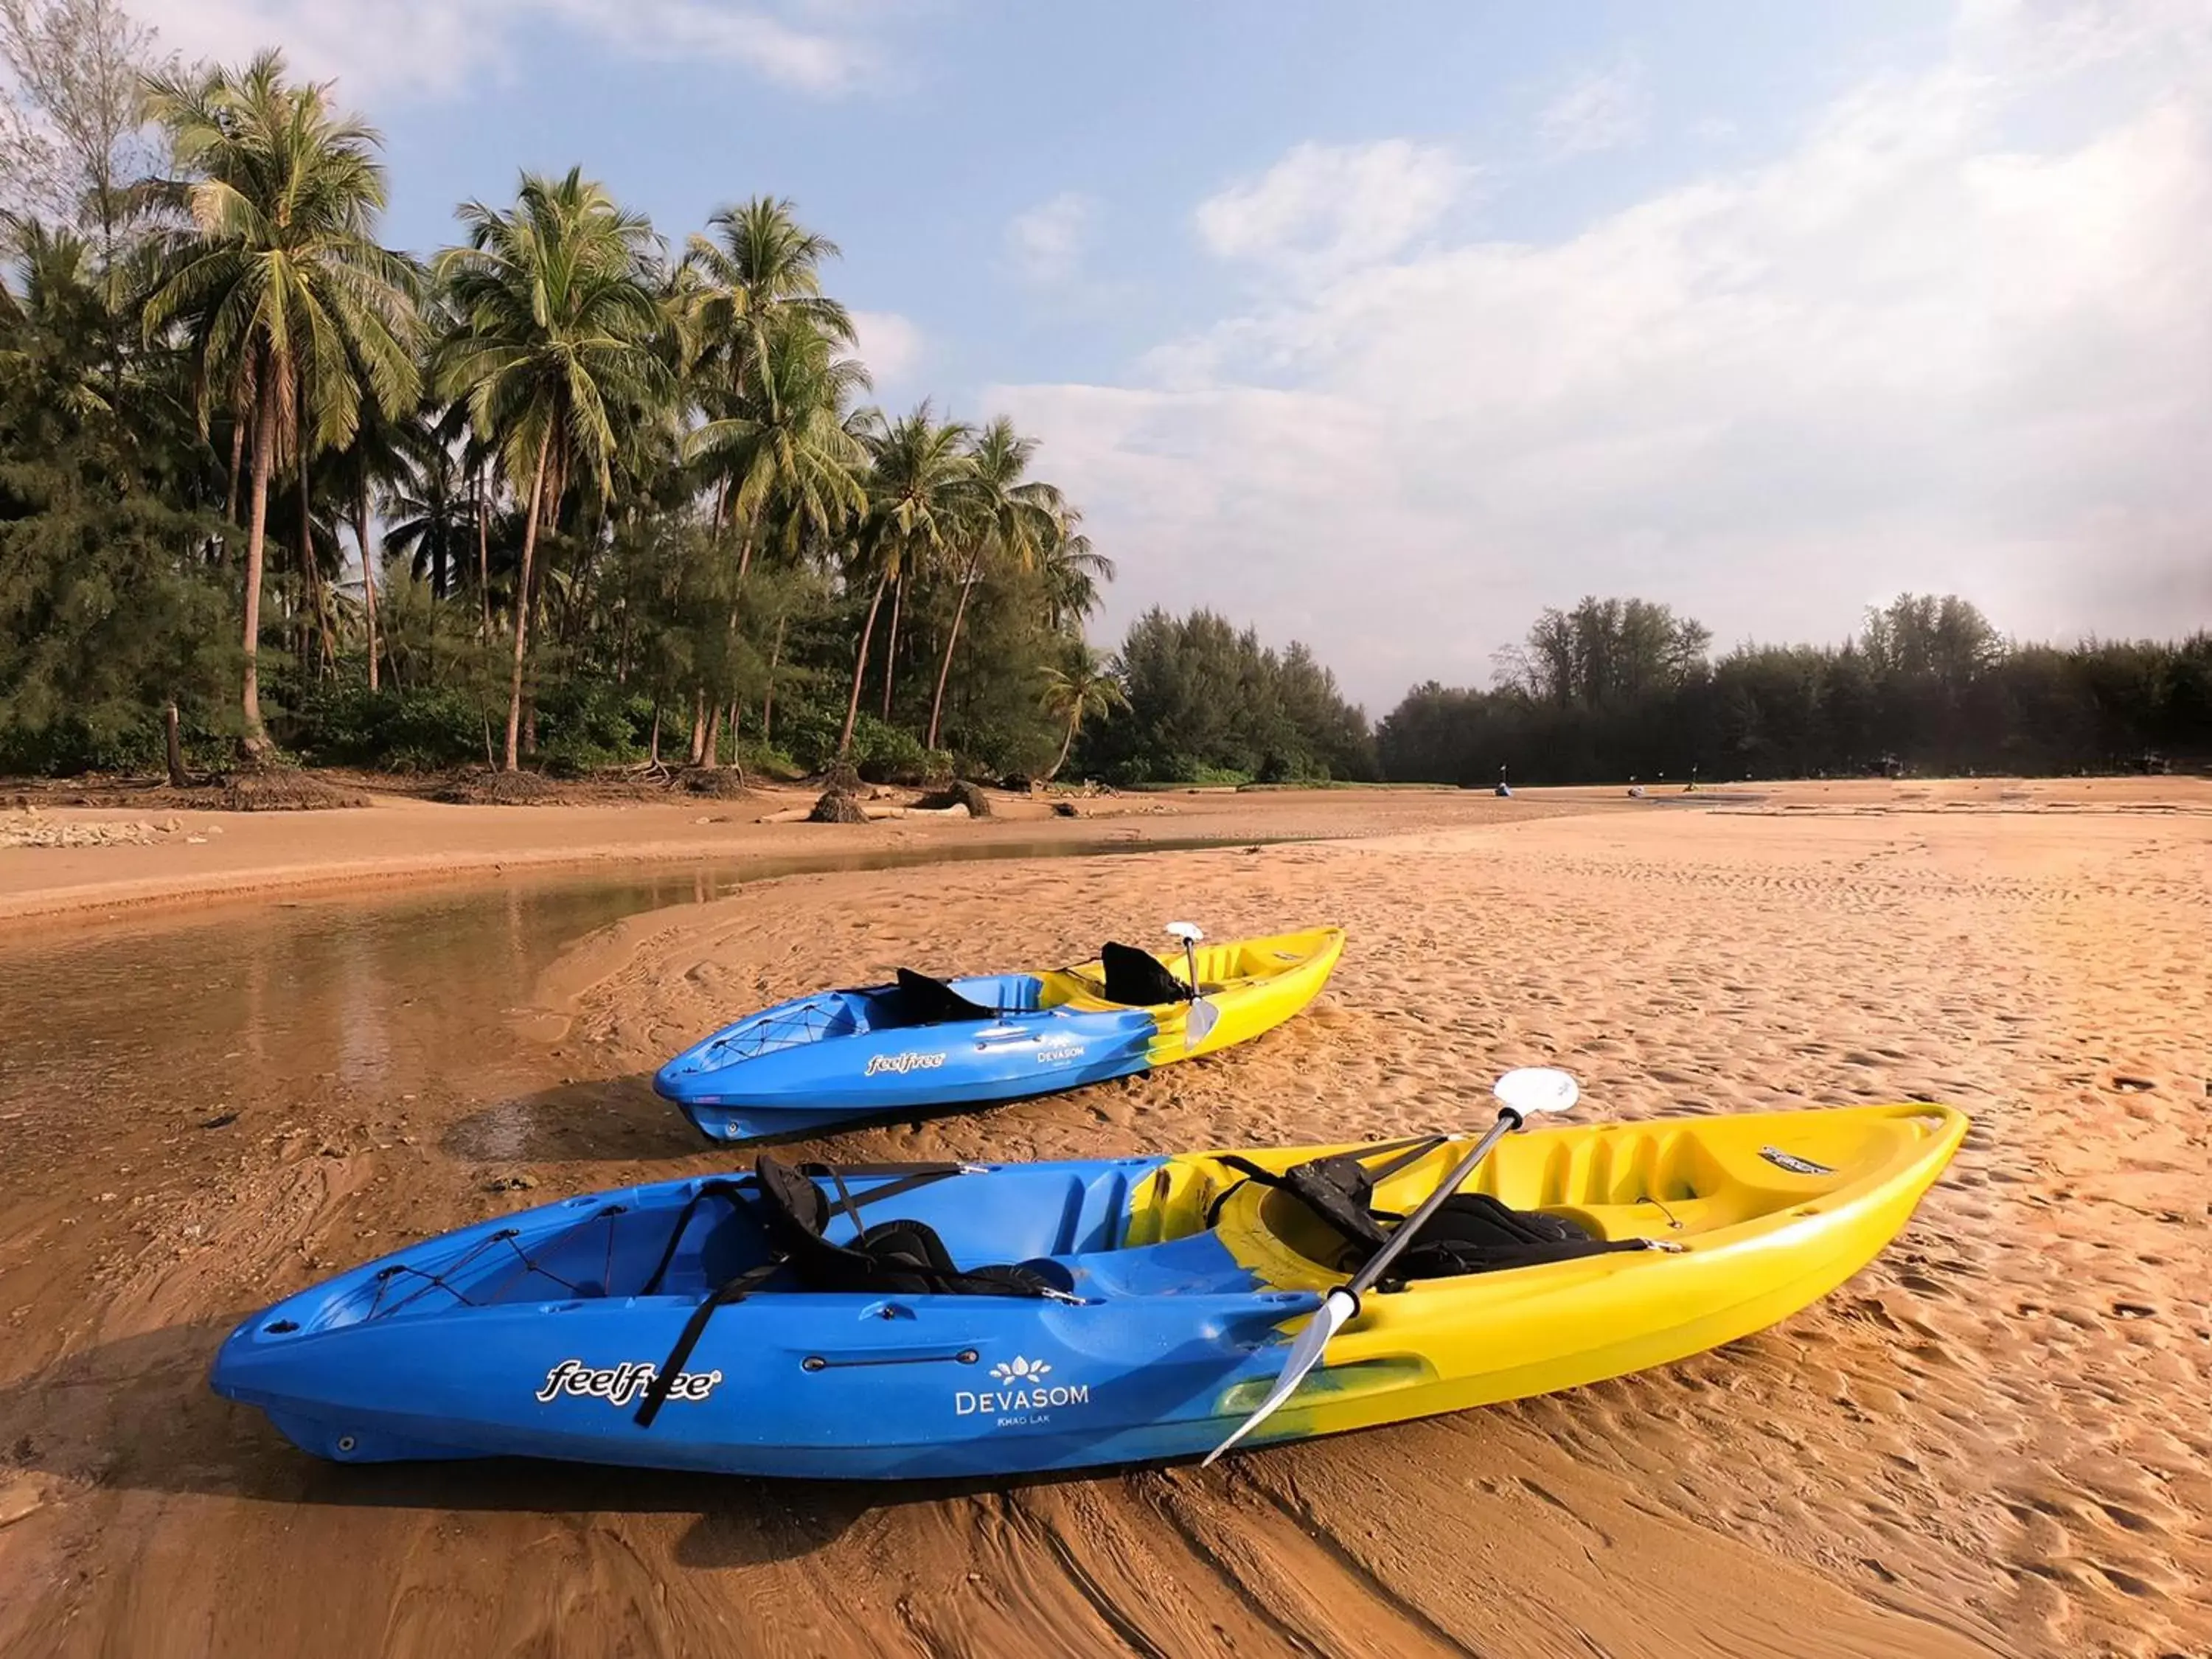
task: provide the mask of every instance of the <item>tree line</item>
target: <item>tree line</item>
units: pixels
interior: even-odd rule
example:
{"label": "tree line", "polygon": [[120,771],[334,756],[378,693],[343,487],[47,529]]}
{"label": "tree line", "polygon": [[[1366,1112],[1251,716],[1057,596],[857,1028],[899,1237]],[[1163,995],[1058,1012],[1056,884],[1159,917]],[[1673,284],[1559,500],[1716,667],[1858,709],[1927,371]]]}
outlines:
{"label": "tree line", "polygon": [[112,0],[0,0],[0,773],[264,762],[272,756],[404,769],[757,764],[812,771],[843,760],[875,776],[1085,775],[1127,783],[1395,779],[1471,784],[1930,770],[2071,771],[2208,757],[2208,641],[2014,645],[1963,600],[1904,595],[1838,647],[1741,646],[1715,659],[1708,630],[1658,603],[1595,599],[1543,613],[1486,690],[1419,685],[1374,727],[1302,644],[1277,650],[1213,612],[1144,614],[1109,656],[1084,637],[1115,569],[1012,422],[874,407],[852,314],[831,291],[838,248],[780,197],[739,198],[674,242],[580,170],[520,177],[511,199],[461,204],[450,245],[422,258],[379,240],[387,190],[379,134],[270,52],[235,67],[181,64]]}
{"label": "tree line", "polygon": [[739,200],[674,245],[582,171],[521,177],[512,200],[462,204],[452,245],[422,258],[378,240],[387,191],[379,133],[268,52],[238,67],[179,64],[111,0],[0,0],[0,44],[14,86],[0,119],[9,272],[0,285],[0,770],[144,762],[166,708],[203,751],[405,765],[659,759],[711,769],[749,755],[949,771],[957,754],[979,767],[1052,771],[1115,705],[1082,631],[1115,568],[1083,532],[1080,510],[1036,471],[1037,442],[1005,419],[960,422],[927,400],[901,414],[874,408],[851,313],[828,289],[837,247],[774,196]]}
{"label": "tree line", "polygon": [[1856,636],[1837,647],[1742,645],[1713,659],[1708,629],[1659,603],[1587,598],[1570,611],[1546,610],[1518,647],[1501,654],[1496,684],[1485,690],[1419,685],[1377,725],[1375,746],[1389,778],[1490,786],[1501,779],[1539,783],[1984,772],[2040,774],[2142,769],[2212,761],[2212,634],[2200,632],[2179,644],[2094,641],[2067,647],[2007,641],[1972,604],[1956,597],[1905,594],[1868,615]]}

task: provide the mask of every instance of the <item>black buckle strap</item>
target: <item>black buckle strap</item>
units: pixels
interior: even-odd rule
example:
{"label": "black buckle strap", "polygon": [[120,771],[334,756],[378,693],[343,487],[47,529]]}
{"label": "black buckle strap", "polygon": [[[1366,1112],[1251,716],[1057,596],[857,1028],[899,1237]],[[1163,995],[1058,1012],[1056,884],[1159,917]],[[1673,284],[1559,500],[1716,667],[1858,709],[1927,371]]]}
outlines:
{"label": "black buckle strap", "polygon": [[[1383,1153],[1400,1154],[1367,1172],[1376,1186],[1425,1157],[1448,1140],[1449,1136],[1434,1134],[1370,1146],[1350,1155],[1356,1163]],[[1237,1154],[1221,1154],[1216,1161],[1239,1172],[1243,1178],[1218,1195],[1206,1211],[1205,1224],[1208,1229],[1218,1224],[1220,1213],[1229,1199],[1248,1182],[1254,1181],[1273,1188],[1290,1189],[1283,1175],[1267,1170]]]}
{"label": "black buckle strap", "polygon": [[640,1428],[650,1428],[715,1311],[741,1300],[780,1270],[785,1265],[780,1258],[759,1265],[725,1282],[696,1308],[676,1343],[648,1386],[635,1419]]}
{"label": "black buckle strap", "polygon": [[[639,1427],[650,1428],[716,1310],[744,1299],[788,1265],[787,1256],[773,1252],[769,1259],[723,1282],[697,1304],[665,1360],[657,1370],[634,1418]],[[854,1168],[855,1176],[901,1170],[906,1172],[855,1198],[833,1166],[802,1165],[799,1172],[812,1180],[817,1169],[828,1174],[837,1187],[842,1208],[859,1230],[860,1207],[963,1172],[963,1164],[932,1164]],[[681,1244],[682,1238],[701,1204],[714,1197],[729,1200],[735,1212],[748,1218],[765,1242],[767,1231],[743,1199],[757,1178],[714,1178],[702,1182],[683,1207],[659,1261],[639,1295],[658,1292]],[[930,1271],[925,1276],[964,1289],[971,1282],[966,1274],[943,1275]],[[1060,1294],[1040,1290],[1035,1295]]]}

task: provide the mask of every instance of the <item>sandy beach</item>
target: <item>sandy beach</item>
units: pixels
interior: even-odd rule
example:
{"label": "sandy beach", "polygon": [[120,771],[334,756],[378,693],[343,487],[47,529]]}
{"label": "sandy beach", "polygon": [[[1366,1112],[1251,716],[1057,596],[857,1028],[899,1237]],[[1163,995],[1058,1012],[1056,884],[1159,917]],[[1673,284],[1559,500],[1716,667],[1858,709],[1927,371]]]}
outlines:
{"label": "sandy beach", "polygon": [[[29,1654],[1012,1652],[2195,1656],[2212,1652],[2212,1331],[2204,1182],[2212,1107],[2212,783],[2150,779],[1741,786],[1693,805],[1601,791],[1132,795],[1091,819],[905,820],[851,829],[755,823],[749,803],[494,810],[390,802],[349,813],[244,817],[198,813],[130,845],[0,848],[0,1652]],[[1843,1291],[1774,1330],[1676,1366],[1562,1395],[1189,1467],[972,1488],[857,1489],[527,1466],[325,1468],[204,1387],[215,1343],[252,1309],[401,1241],[556,1195],[727,1166],[649,1093],[658,1060],[736,1012],[820,984],[1076,958],[1187,914],[1222,936],[1333,920],[1352,937],[1333,986],[1308,1014],[1242,1052],[1078,1093],[808,1144],[798,1155],[853,1159],[1094,1155],[1469,1128],[1498,1070],[1539,1061],[1571,1068],[1596,1119],[1929,1097],[1975,1116],[1966,1146],[1897,1243]],[[991,847],[984,860],[779,874],[795,860],[911,855]],[[49,822],[168,816],[54,810]],[[1129,856],[1132,842],[1224,842]]]}

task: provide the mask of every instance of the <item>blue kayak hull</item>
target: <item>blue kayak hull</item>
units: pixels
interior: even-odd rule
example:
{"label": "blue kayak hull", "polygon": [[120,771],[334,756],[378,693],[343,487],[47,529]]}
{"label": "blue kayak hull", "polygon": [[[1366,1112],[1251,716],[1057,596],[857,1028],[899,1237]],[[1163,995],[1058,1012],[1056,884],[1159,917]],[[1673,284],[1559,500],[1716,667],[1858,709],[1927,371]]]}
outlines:
{"label": "blue kayak hull", "polygon": [[[210,1377],[216,1392],[258,1407],[302,1449],[340,1462],[514,1455],[759,1475],[882,1480],[992,1475],[1193,1457],[1218,1444],[1273,1378],[1282,1358],[1279,1327],[1318,1305],[1315,1294],[1267,1288],[1209,1232],[1132,1249],[1120,1238],[1132,1190],[1165,1160],[1135,1158],[965,1168],[897,1196],[879,1212],[927,1221],[963,1263],[1023,1260],[1069,1289],[1070,1300],[975,1295],[863,1296],[769,1288],[715,1310],[650,1428],[634,1420],[646,1389],[710,1287],[745,1269],[759,1231],[735,1200],[709,1193],[678,1226],[702,1181],[674,1182],[579,1199],[453,1233],[342,1275],[246,1319],[222,1345]],[[850,1172],[847,1185],[859,1200],[891,1176]],[[666,1249],[672,1269],[657,1288],[649,1270]]]}
{"label": "blue kayak hull", "polygon": [[1038,1009],[1040,982],[1035,975],[1010,975],[952,981],[952,988],[1000,1012],[989,1020],[919,1025],[887,1023],[883,1012],[897,993],[890,987],[823,992],[775,1006],[723,1029],[669,1061],[655,1076],[654,1088],[711,1140],[731,1142],[782,1138],[874,1121],[914,1118],[1006,1103],[1146,1072],[1158,1026],[1145,1010]]}

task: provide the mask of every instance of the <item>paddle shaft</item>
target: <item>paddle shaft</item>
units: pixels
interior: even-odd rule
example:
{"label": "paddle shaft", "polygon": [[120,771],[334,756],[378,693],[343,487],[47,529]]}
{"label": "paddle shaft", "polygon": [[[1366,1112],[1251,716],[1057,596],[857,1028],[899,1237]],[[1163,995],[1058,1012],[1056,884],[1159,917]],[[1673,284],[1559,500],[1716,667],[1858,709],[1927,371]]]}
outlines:
{"label": "paddle shaft", "polygon": [[1380,1280],[1395,1259],[1413,1243],[1421,1229],[1472,1175],[1498,1141],[1506,1134],[1522,1127],[1522,1115],[1510,1107],[1501,1110],[1498,1120],[1454,1170],[1394,1232],[1389,1241],[1376,1252],[1344,1288],[1355,1300]]}

